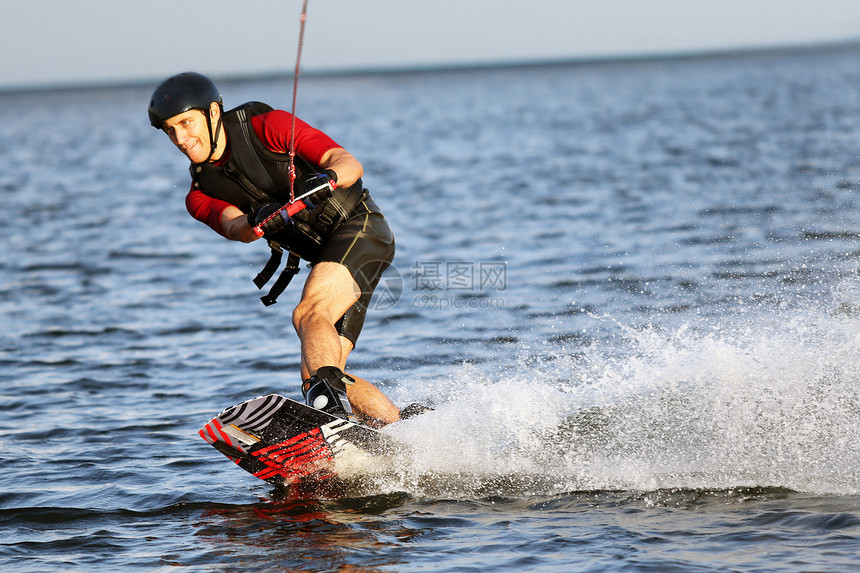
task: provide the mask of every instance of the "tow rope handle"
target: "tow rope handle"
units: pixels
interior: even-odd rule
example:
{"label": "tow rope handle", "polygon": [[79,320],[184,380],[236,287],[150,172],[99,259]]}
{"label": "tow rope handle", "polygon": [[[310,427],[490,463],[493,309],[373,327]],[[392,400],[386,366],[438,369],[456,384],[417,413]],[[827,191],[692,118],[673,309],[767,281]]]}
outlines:
{"label": "tow rope handle", "polygon": [[286,204],[272,214],[259,224],[253,227],[253,230],[257,237],[263,237],[264,233],[262,229],[263,226],[272,219],[278,216],[281,216],[282,211],[286,210],[288,216],[291,217],[297,213],[305,209],[307,206],[302,200],[298,199],[295,202]]}
{"label": "tow rope handle", "polygon": [[[332,178],[329,181],[314,188],[306,192],[291,202],[284,205],[252,229],[258,237],[263,237],[263,233],[262,227],[273,218],[280,216],[285,209],[287,214],[290,218],[297,213],[309,207],[304,199],[317,193],[327,191],[324,195],[325,199],[331,196],[331,194],[337,187],[336,183]],[[316,199],[318,204],[323,201]]]}

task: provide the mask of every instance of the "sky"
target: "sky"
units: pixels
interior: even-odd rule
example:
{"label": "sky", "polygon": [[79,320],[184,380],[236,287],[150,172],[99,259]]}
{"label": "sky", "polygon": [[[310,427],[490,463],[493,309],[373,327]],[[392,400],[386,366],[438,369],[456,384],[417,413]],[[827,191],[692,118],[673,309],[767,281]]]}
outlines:
{"label": "sky", "polygon": [[[792,46],[860,40],[860,0],[518,0],[309,0],[301,71],[349,71],[617,57],[635,57],[734,49]],[[302,0],[53,0],[0,0],[0,89],[147,81],[155,81],[181,71],[196,70],[216,78],[292,72],[295,66]]]}

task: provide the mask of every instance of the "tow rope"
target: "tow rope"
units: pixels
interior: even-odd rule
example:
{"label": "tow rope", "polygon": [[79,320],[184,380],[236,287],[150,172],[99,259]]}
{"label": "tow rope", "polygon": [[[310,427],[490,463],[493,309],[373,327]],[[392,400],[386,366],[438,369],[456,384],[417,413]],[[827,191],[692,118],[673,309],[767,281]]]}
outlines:
{"label": "tow rope", "polygon": [[307,13],[307,8],[308,0],[303,0],[302,12],[300,18],[300,27],[295,68],[292,99],[291,122],[290,145],[289,153],[290,159],[289,169],[290,187],[290,203],[294,202],[294,183],[296,178],[294,161],[295,153],[295,138],[296,108],[297,94],[300,71],[300,66]]}
{"label": "tow rope", "polygon": [[253,228],[258,236],[262,236],[262,226],[269,221],[279,215],[281,210],[287,209],[287,213],[291,216],[305,208],[304,204],[296,206],[295,189],[295,181],[296,177],[295,164],[295,141],[296,107],[302,50],[304,37],[305,25],[307,18],[307,8],[308,0],[304,0],[300,20],[300,26],[293,86],[291,116],[290,144],[289,145],[289,165],[288,172],[289,176],[290,198],[289,202],[258,225]]}
{"label": "tow rope", "polygon": [[[299,197],[298,201],[295,197],[295,181],[296,177],[295,162],[295,142],[296,106],[301,59],[307,13],[308,0],[304,0],[302,8],[292,95],[291,124],[289,150],[289,166],[288,170],[290,195],[289,202],[254,228],[255,233],[259,236],[263,235],[262,226],[271,219],[280,215],[280,211],[285,209],[290,217],[307,206]],[[277,298],[286,288],[292,279],[299,271],[300,257],[292,250],[289,254],[286,266],[267,295],[263,296],[261,300],[266,307],[275,304]],[[282,250],[273,246],[270,259],[253,281],[259,290],[271,279],[281,262]],[[314,189],[304,195],[309,195],[318,190]]]}

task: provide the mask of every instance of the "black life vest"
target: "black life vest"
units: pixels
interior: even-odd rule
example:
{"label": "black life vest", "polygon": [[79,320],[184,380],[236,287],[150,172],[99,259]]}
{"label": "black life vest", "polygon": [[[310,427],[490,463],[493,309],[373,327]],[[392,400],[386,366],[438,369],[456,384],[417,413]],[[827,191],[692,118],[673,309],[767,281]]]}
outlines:
{"label": "black life vest", "polygon": [[[259,102],[248,102],[223,114],[223,124],[229,146],[229,157],[219,165],[214,163],[191,164],[190,171],[194,186],[208,196],[228,202],[246,213],[252,212],[262,205],[271,202],[286,204],[290,200],[289,155],[270,151],[254,132],[251,118],[273,110],[269,105]],[[312,261],[317,257],[326,238],[339,224],[346,220],[361,201],[365,193],[360,180],[350,187],[338,187],[327,201],[312,210],[305,209],[290,217],[294,223],[273,237],[267,237],[273,256],[254,281],[260,289],[267,282],[278,268],[282,251],[287,250],[291,253],[285,271],[263,302],[267,305],[272,304],[298,269],[298,259],[302,258]],[[296,155],[294,161],[296,177],[293,188],[300,189],[303,182],[311,175],[319,172],[321,168]]]}

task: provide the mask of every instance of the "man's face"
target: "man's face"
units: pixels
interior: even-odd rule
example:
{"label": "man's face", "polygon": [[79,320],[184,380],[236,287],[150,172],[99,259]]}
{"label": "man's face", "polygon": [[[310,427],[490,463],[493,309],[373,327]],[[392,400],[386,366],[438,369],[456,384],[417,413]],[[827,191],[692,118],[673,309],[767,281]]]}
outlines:
{"label": "man's face", "polygon": [[210,156],[210,136],[206,117],[202,111],[194,109],[177,115],[170,118],[163,123],[162,129],[169,137],[175,146],[187,156],[192,163],[204,163]]}

